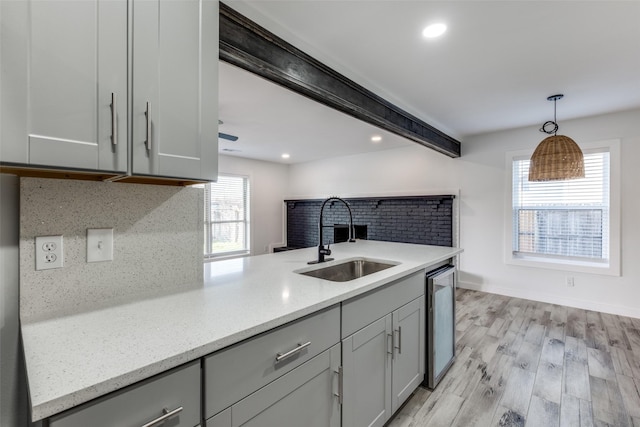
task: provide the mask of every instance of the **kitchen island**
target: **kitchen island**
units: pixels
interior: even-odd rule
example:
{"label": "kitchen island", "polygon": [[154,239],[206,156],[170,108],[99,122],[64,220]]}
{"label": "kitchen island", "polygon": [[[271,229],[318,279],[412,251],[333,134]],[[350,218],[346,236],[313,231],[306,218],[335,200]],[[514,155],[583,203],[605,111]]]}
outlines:
{"label": "kitchen island", "polygon": [[332,282],[300,274],[296,271],[309,269],[307,262],[317,257],[317,247],[252,257],[232,259],[205,264],[203,286],[184,285],[187,290],[152,296],[132,302],[103,306],[94,310],[83,308],[81,312],[21,325],[33,421],[46,418],[78,405],[215,352],[249,338],[343,302],[454,257],[463,250],[456,248],[369,241],[335,244],[332,249],[335,260],[325,265],[356,257],[387,261],[397,265],[382,271],[347,282]]}

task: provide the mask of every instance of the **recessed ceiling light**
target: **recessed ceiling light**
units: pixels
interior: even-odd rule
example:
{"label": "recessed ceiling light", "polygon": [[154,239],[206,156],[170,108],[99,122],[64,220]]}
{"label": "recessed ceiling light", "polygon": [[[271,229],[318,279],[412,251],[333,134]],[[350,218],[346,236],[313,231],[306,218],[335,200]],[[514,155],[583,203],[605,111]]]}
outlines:
{"label": "recessed ceiling light", "polygon": [[425,27],[422,33],[425,38],[433,38],[441,36],[445,31],[446,33],[447,26],[443,23],[435,23]]}
{"label": "recessed ceiling light", "polygon": [[287,153],[284,153],[280,156],[284,159],[289,159],[290,157],[291,156]]}
{"label": "recessed ceiling light", "polygon": [[382,139],[382,137],[378,135],[375,135],[371,137],[371,141],[375,143],[380,142]]}

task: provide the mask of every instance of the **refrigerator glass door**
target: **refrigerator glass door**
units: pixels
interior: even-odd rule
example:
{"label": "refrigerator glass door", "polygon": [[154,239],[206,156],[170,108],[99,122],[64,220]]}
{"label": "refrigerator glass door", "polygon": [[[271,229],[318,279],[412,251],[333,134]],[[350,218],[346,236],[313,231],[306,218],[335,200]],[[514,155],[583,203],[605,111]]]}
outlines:
{"label": "refrigerator glass door", "polygon": [[429,348],[427,353],[429,358],[428,363],[428,388],[434,388],[453,362],[455,355],[455,271],[453,267],[430,278],[428,284],[429,305],[428,312],[428,323],[427,327]]}

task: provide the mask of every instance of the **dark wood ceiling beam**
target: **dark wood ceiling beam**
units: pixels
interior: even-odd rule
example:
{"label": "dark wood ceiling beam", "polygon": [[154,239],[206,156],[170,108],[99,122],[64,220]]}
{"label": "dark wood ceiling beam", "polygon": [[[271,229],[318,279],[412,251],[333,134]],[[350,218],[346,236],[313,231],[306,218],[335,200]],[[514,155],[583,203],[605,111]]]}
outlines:
{"label": "dark wood ceiling beam", "polygon": [[257,24],[223,3],[220,3],[220,59],[254,73],[323,104],[452,157],[460,157],[460,142],[382,98],[328,67]]}

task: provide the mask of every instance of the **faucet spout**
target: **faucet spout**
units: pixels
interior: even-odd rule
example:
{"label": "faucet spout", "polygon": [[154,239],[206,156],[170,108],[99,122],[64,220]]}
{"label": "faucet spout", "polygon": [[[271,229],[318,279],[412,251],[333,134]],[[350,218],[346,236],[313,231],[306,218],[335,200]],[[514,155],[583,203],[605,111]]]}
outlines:
{"label": "faucet spout", "polygon": [[323,229],[326,227],[334,227],[332,226],[327,226],[323,225],[323,212],[326,204],[331,201],[340,201],[347,207],[349,214],[349,225],[348,236],[349,234],[348,242],[355,242],[353,230],[353,225],[352,212],[349,204],[341,198],[335,196],[331,196],[322,202],[319,219],[319,233],[318,256],[317,260],[310,261],[308,264],[315,264],[333,260],[333,258],[325,258],[325,255],[331,255],[330,243],[326,247],[323,243]]}

